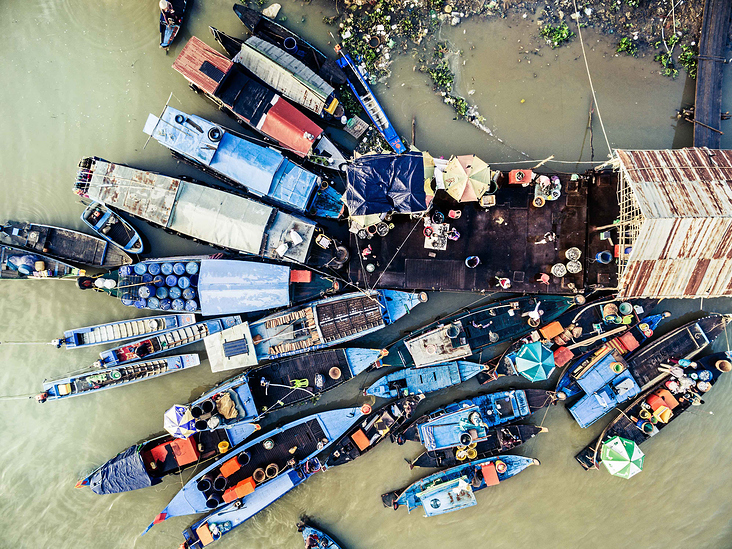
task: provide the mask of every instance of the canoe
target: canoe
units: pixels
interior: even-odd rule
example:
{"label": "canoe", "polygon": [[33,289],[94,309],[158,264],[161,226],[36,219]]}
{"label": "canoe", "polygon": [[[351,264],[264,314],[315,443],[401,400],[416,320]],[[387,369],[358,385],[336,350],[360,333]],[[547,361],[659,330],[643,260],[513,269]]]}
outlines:
{"label": "canoe", "polygon": [[0,245],[0,279],[44,279],[77,278],[85,274],[84,270],[48,256],[7,245]]}
{"label": "canoe", "polygon": [[490,486],[494,486],[516,475],[532,465],[539,465],[539,461],[533,458],[511,455],[503,455],[466,463],[435,473],[415,482],[404,490],[382,494],[382,502],[385,507],[392,507],[396,510],[402,505],[406,505],[409,512],[419,507],[423,508],[426,516],[434,516],[459,510],[477,504],[474,492]]}
{"label": "canoe", "polygon": [[264,39],[286,50],[333,86],[341,86],[347,82],[346,75],[337,63],[301,37],[275,21],[252,9],[240,4],[235,4],[233,9],[237,16],[248,30],[254,35]]}
{"label": "canoe", "polygon": [[144,488],[158,484],[167,476],[176,475],[185,470],[203,466],[219,457],[248,438],[259,427],[254,424],[244,424],[225,429],[195,433],[187,439],[175,438],[167,433],[153,437],[141,443],[133,445],[105,463],[76,484],[77,489],[86,485],[95,493],[100,495],[118,493]]}
{"label": "canoe", "polygon": [[323,464],[325,468],[333,467],[351,462],[371,450],[389,435],[393,431],[398,429],[410,419],[416,407],[425,398],[422,394],[407,397],[373,410],[366,404],[361,410],[367,414],[352,428],[346,433],[333,445],[328,457],[324,459]]}
{"label": "canoe", "polygon": [[130,264],[134,261],[126,252],[110,245],[103,239],[74,230],[47,225],[24,222],[10,221],[0,226],[0,242],[50,256],[65,261],[84,266],[107,270]]}
{"label": "canoe", "polygon": [[195,323],[195,315],[191,314],[172,315],[149,317],[113,322],[69,330],[65,331],[63,337],[55,340],[58,347],[64,346],[68,349],[87,347],[102,344],[110,344],[142,336],[152,336],[171,329],[184,327]]}
{"label": "canoe", "polygon": [[456,466],[466,461],[472,461],[492,457],[515,448],[533,438],[540,433],[547,432],[548,429],[534,425],[525,425],[507,425],[490,429],[486,440],[463,447],[458,447],[450,449],[431,451],[426,451],[410,462],[410,467],[444,468]]}
{"label": "canoe", "polygon": [[228,427],[241,423],[257,421],[271,412],[309,401],[314,401],[323,394],[365,371],[379,366],[382,350],[347,348],[346,349],[324,350],[279,360],[236,376],[219,384],[184,407],[190,408],[197,430],[209,430],[223,426]]}
{"label": "canoe", "polygon": [[365,390],[364,394],[385,398],[397,398],[401,396],[420,394],[426,394],[457,385],[475,377],[485,371],[483,365],[465,361],[457,361],[433,366],[404,368],[391,373],[378,380]]}
{"label": "canoe", "polygon": [[[683,390],[679,381],[681,376],[668,374],[649,388],[624,409],[616,419],[610,423],[596,440],[578,453],[575,458],[585,470],[597,468],[601,462],[600,454],[602,443],[615,436],[619,436],[632,441],[639,445],[656,435],[682,414],[693,407],[704,404],[702,398],[719,379],[722,374],[732,369],[732,352],[728,351],[710,355],[695,361],[693,365],[682,366],[677,364],[683,376],[692,380],[686,382],[689,386],[688,390]],[[642,419],[642,414],[647,416],[647,420]]]}
{"label": "canoe", "polygon": [[344,547],[335,541],[332,536],[317,528],[311,524],[309,522],[302,522],[297,525],[298,532],[302,534],[305,545],[305,549],[341,549]]}
{"label": "canoe", "polygon": [[199,341],[212,334],[219,333],[223,330],[241,323],[241,319],[238,315],[202,321],[198,323],[169,330],[156,335],[125,344],[119,347],[101,352],[100,359],[97,363],[100,367],[108,367],[148,358],[173,350],[179,349]]}
{"label": "canoe", "polygon": [[81,217],[82,221],[86,224],[100,237],[120,249],[133,254],[140,254],[144,252],[144,244],[139,232],[119,215],[103,204],[95,202],[87,206]]}
{"label": "canoe", "polygon": [[419,417],[403,430],[393,432],[391,437],[399,443],[410,440],[422,443],[427,451],[440,450],[477,443],[488,440],[491,427],[513,423],[546,407],[555,401],[553,392],[533,389],[521,390],[518,389],[491,393],[456,402]]}
{"label": "canoe", "polygon": [[187,354],[134,362],[89,371],[64,377],[56,380],[43,382],[43,392],[35,397],[40,404],[50,400],[59,400],[84,395],[148,380],[196,366],[201,363],[198,354]]}
{"label": "canoe", "polygon": [[273,479],[290,473],[327,448],[363,416],[360,409],[356,407],[333,410],[310,415],[269,431],[252,440],[237,447],[192,477],[175,496],[149,527],[170,517],[208,512],[238,500],[245,509],[250,498],[257,498]]}
{"label": "canoe", "polygon": [[375,290],[349,293],[312,302],[304,306],[290,308],[255,321],[236,326],[206,339],[206,349],[213,372],[239,368],[250,368],[264,362],[336,346],[377,331],[396,321],[428,298],[426,293],[417,294],[386,290]]}
{"label": "canoe", "polygon": [[179,32],[188,7],[192,0],[168,0],[172,6],[172,13],[167,13],[160,12],[159,21],[160,43],[160,47],[167,50],[172,44]]}

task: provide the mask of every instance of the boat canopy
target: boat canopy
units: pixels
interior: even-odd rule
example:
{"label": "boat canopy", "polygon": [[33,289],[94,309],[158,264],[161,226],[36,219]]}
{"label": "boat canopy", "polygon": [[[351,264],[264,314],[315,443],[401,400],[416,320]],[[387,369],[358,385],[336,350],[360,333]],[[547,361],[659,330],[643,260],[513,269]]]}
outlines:
{"label": "boat canopy", "polygon": [[470,480],[466,475],[452,480],[435,485],[415,494],[415,500],[421,501],[426,517],[442,514],[477,505],[477,501],[473,492]]}
{"label": "boat canopy", "polygon": [[109,461],[92,475],[89,480],[89,485],[92,491],[100,495],[118,493],[148,487],[153,484],[151,478],[147,472],[139,450],[139,446],[132,446]]}
{"label": "boat canopy", "polygon": [[397,156],[392,154],[365,155],[346,166],[347,186],[345,197],[350,216],[363,216],[391,212],[406,214],[427,211],[432,198],[432,191],[427,192],[431,178],[426,178],[425,162],[431,162],[431,157],[426,157],[420,152],[411,152]]}

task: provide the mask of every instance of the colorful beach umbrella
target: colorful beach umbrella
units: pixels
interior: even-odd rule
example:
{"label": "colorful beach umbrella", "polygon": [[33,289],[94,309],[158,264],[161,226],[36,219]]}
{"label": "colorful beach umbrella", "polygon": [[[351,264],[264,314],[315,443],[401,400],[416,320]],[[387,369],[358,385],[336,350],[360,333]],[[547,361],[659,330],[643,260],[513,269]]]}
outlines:
{"label": "colorful beach umbrella", "polygon": [[517,372],[521,375],[534,382],[548,379],[555,367],[555,363],[553,353],[540,342],[533,342],[522,346],[516,355],[515,364]]}
{"label": "colorful beach umbrella", "polygon": [[642,471],[644,459],[644,454],[636,443],[632,441],[618,436],[614,436],[602,444],[601,455],[602,462],[608,471],[613,475],[628,479]]}
{"label": "colorful beach umbrella", "polygon": [[196,432],[194,425],[195,421],[188,407],[181,405],[175,405],[164,413],[164,427],[173,437],[184,439],[189,437]]}
{"label": "colorful beach umbrella", "polygon": [[464,155],[451,158],[444,170],[443,180],[447,193],[460,202],[477,201],[492,187],[491,172],[488,164],[474,155]]}

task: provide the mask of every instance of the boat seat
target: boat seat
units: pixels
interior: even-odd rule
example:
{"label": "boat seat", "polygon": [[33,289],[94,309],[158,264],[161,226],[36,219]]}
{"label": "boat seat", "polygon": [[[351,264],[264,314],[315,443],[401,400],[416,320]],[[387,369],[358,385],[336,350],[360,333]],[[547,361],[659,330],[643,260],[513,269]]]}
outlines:
{"label": "boat seat", "polygon": [[500,481],[499,480],[498,474],[495,466],[495,462],[489,462],[481,465],[481,470],[486,486],[491,486],[498,485]]}
{"label": "boat seat", "polygon": [[196,530],[196,534],[199,540],[204,547],[210,544],[214,541],[213,535],[212,535],[207,522],[199,526]]}
{"label": "boat seat", "polygon": [[235,457],[225,462],[220,468],[220,472],[223,476],[228,478],[238,471],[241,467],[236,456]]}
{"label": "boat seat", "polygon": [[564,332],[564,329],[558,321],[554,321],[539,329],[539,332],[544,339],[550,340]]}
{"label": "boat seat", "polygon": [[359,429],[350,437],[360,450],[363,451],[370,446],[370,440],[366,435],[363,430]]}
{"label": "boat seat", "polygon": [[170,445],[177,464],[181,467],[192,463],[198,460],[199,454],[195,441],[190,437],[186,439],[177,439],[171,442]]}

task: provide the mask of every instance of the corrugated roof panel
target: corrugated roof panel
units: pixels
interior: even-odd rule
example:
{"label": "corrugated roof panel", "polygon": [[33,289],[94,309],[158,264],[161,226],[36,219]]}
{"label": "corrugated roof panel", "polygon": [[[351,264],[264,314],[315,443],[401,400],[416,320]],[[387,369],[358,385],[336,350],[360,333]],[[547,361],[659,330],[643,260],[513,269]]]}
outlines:
{"label": "corrugated roof panel", "polygon": [[266,114],[258,129],[264,133],[274,137],[300,157],[306,157],[310,152],[316,139],[322,134],[323,130],[286,100],[279,97]]}
{"label": "corrugated roof panel", "polygon": [[215,92],[223,78],[233,65],[232,61],[206,44],[194,35],[183,48],[173,64],[173,68],[181,74],[188,80],[205,92],[211,94]]}

